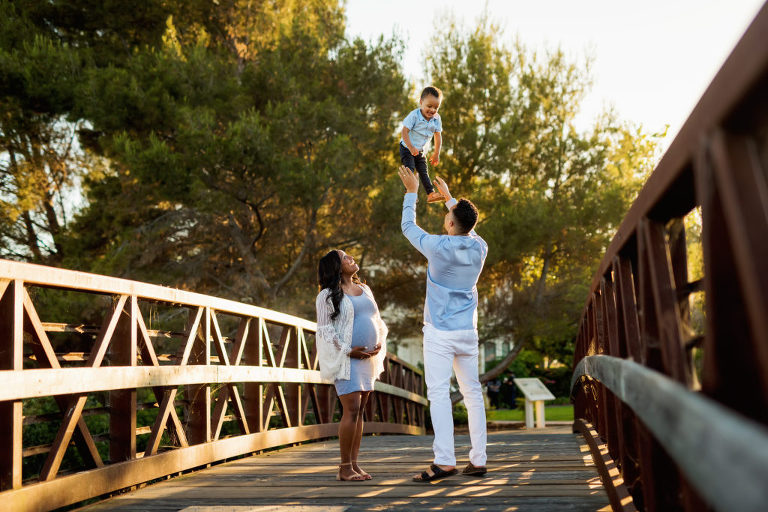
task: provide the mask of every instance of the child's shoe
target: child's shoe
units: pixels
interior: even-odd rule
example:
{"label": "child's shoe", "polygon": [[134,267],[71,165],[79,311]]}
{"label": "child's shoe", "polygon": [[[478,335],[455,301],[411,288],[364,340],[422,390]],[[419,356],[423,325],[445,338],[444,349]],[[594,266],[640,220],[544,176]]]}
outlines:
{"label": "child's shoe", "polygon": [[433,191],[432,193],[428,194],[427,198],[427,202],[430,203],[439,202],[444,201],[443,195],[441,193],[437,191]]}

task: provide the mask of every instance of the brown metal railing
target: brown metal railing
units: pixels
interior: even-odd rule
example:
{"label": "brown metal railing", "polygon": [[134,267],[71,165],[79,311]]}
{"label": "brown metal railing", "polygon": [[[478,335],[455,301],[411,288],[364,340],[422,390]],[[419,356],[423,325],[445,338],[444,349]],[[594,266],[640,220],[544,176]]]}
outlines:
{"label": "brown metal railing", "polygon": [[[614,510],[633,505],[642,510],[764,510],[768,501],[768,272],[765,266],[768,261],[768,4],[764,6],[706,92],[632,206],[609,247],[592,284],[579,329],[572,392],[575,403],[575,427],[587,433],[594,428],[606,446],[621,475],[603,479],[624,484],[633,499],[621,504],[621,493],[611,494]],[[701,214],[703,277],[689,278],[685,217],[695,210]],[[691,325],[691,296],[704,294],[704,332],[695,332]]]}
{"label": "brown metal railing", "polygon": [[[317,324],[296,317],[237,302],[149,284],[72,271],[0,260],[0,508],[7,510],[49,510],[229,458],[291,443],[336,436],[340,409],[333,385],[320,377],[313,339]],[[367,433],[424,434],[423,372],[391,355],[387,355],[385,370],[365,411]],[[83,317],[103,317],[102,326],[80,324],[80,311],[57,313],[71,318],[64,322],[42,321],[37,311],[56,310],[50,297],[55,293],[66,294],[72,308],[84,308]],[[56,347],[78,345],[82,352],[57,352]]]}

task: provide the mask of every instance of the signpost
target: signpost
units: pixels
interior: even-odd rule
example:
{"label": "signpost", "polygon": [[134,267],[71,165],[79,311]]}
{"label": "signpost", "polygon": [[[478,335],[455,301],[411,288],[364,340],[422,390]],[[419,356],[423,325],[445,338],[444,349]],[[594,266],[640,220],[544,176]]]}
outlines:
{"label": "signpost", "polygon": [[544,385],[538,378],[515,378],[514,382],[522,391],[525,397],[525,418],[526,428],[534,428],[533,413],[535,403],[536,428],[545,428],[544,400],[553,400],[555,397]]}

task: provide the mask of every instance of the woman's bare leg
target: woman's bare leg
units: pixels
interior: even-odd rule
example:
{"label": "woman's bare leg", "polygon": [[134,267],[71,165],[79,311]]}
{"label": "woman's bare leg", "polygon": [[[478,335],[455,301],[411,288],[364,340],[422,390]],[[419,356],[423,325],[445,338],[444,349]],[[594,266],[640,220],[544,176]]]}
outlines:
{"label": "woman's bare leg", "polygon": [[352,446],[351,459],[353,469],[358,473],[366,477],[366,479],[370,479],[370,475],[361,469],[357,463],[358,457],[363,431],[364,424],[363,417],[363,412],[371,393],[372,392],[369,391],[365,392],[361,392],[360,411],[356,424],[354,441]]}
{"label": "woman's bare leg", "polygon": [[356,452],[353,452],[353,447],[355,442],[358,417],[361,416],[361,392],[355,392],[339,396],[343,409],[342,417],[339,426],[339,439],[341,463],[339,475],[342,479],[352,479],[359,474],[352,468],[353,453],[356,457]]}

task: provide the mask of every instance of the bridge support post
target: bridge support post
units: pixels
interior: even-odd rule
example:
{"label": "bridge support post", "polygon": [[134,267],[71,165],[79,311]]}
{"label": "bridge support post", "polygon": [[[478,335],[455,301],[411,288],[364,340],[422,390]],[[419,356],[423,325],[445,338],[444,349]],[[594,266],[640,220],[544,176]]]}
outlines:
{"label": "bridge support post", "polygon": [[[1,280],[0,288],[0,370],[22,370],[23,362],[23,282],[19,280]],[[22,400],[0,402],[0,490],[19,489],[22,485]]]}
{"label": "bridge support post", "polygon": [[[110,424],[110,460],[114,462],[136,459],[137,393],[135,389],[121,389],[109,392]],[[128,302],[120,313],[120,317],[110,345],[110,363],[115,366],[137,366],[137,317],[140,313],[137,302],[136,296],[131,296]],[[108,316],[105,322],[110,321]]]}

